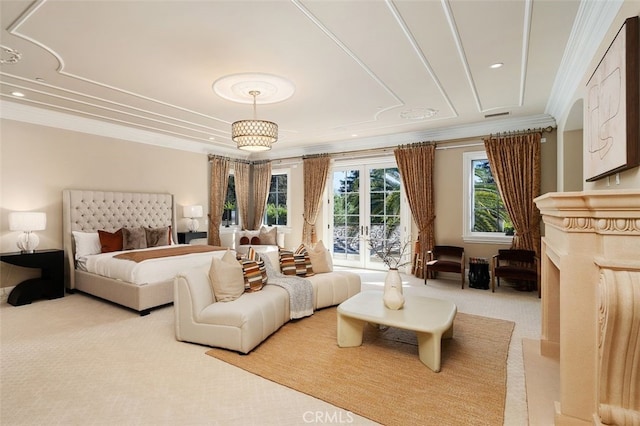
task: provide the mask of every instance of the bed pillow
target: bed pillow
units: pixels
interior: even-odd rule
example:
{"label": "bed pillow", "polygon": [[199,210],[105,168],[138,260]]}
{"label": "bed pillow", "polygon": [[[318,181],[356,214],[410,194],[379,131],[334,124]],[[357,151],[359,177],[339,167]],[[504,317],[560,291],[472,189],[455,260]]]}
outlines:
{"label": "bed pillow", "polygon": [[146,247],[156,247],[170,245],[170,227],[152,228],[146,228],[145,226],[144,231],[145,229]]}
{"label": "bed pillow", "polygon": [[145,229],[142,227],[138,228],[122,228],[123,234],[123,250],[141,249],[147,247]]}
{"label": "bed pillow", "polygon": [[88,232],[72,231],[75,243],[75,260],[88,255],[92,255],[101,253],[101,243],[99,237],[98,232]]}
{"label": "bed pillow", "polygon": [[121,251],[123,248],[123,235],[122,228],[112,233],[107,231],[102,230],[98,230],[98,234],[101,247],[101,252],[105,253],[117,251]]}
{"label": "bed pillow", "polygon": [[310,258],[313,270],[316,273],[321,273],[332,272],[333,268],[330,252],[324,247],[322,240],[319,240],[312,249],[307,245],[306,248]]}
{"label": "bed pillow", "polygon": [[235,300],[243,294],[245,290],[245,283],[242,266],[238,262],[234,254],[229,250],[220,258],[213,256],[209,272],[209,277],[214,298],[218,302],[227,302]]}
{"label": "bed pillow", "polygon": [[259,239],[263,245],[277,245],[277,227],[273,226],[270,230],[263,226],[261,226],[259,234]]}

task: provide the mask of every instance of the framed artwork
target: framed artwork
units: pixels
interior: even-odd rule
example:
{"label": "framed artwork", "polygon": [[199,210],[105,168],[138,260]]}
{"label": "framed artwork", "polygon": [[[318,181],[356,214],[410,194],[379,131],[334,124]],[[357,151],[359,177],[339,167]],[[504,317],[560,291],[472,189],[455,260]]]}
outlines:
{"label": "framed artwork", "polygon": [[617,34],[588,82],[585,103],[585,168],[586,181],[590,182],[640,165],[640,46],[639,17],[635,16],[627,19]]}

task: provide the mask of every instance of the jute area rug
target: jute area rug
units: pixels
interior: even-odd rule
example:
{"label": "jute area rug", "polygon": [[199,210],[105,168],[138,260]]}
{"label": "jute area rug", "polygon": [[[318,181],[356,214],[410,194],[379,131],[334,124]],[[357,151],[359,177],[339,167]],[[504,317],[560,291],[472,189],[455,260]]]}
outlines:
{"label": "jute area rug", "polygon": [[441,372],[435,373],[419,361],[415,333],[393,328],[379,329],[367,324],[362,346],[353,348],[338,348],[336,341],[336,307],[316,311],[313,316],[289,322],[247,355],[221,349],[208,350],[207,354],[272,381],[320,399],[384,425],[503,425],[506,390],[506,362],[514,322],[458,313],[455,320],[453,339],[443,340]]}

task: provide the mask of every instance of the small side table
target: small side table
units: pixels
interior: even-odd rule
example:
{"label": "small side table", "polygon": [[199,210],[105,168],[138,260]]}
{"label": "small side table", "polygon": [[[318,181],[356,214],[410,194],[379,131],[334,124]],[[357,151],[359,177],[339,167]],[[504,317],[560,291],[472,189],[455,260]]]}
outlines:
{"label": "small side table", "polygon": [[177,233],[178,239],[178,243],[181,244],[190,244],[191,239],[192,240],[197,239],[207,238],[207,232],[200,232],[196,231],[198,232],[179,232]]}
{"label": "small side table", "polygon": [[483,258],[471,257],[469,260],[469,272],[468,276],[469,280],[469,287],[471,288],[487,290],[489,289],[490,276],[489,267],[489,263],[487,259]]}
{"label": "small side table", "polygon": [[4,253],[0,254],[0,261],[19,266],[29,268],[41,268],[41,277],[26,280],[18,284],[11,292],[8,298],[8,303],[14,306],[18,306],[29,304],[34,300],[42,298],[52,299],[59,298],[64,296],[64,251],[57,249],[52,249],[48,250],[38,250],[34,253],[24,253],[18,252]]}

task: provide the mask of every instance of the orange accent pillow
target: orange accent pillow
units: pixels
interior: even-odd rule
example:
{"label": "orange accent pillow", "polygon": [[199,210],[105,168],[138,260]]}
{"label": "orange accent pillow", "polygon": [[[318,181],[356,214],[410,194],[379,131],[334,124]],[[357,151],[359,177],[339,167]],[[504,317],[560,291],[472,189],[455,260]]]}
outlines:
{"label": "orange accent pillow", "polygon": [[98,234],[101,246],[101,252],[104,253],[117,251],[121,251],[123,248],[123,235],[122,228],[112,233],[102,230],[98,230]]}
{"label": "orange accent pillow", "polygon": [[252,237],[251,240],[251,244],[254,245],[259,245],[261,244],[260,239],[259,237]]}
{"label": "orange accent pillow", "polygon": [[247,236],[243,236],[242,238],[241,236],[240,243],[241,245],[245,245],[249,244],[250,241],[248,237]]}

